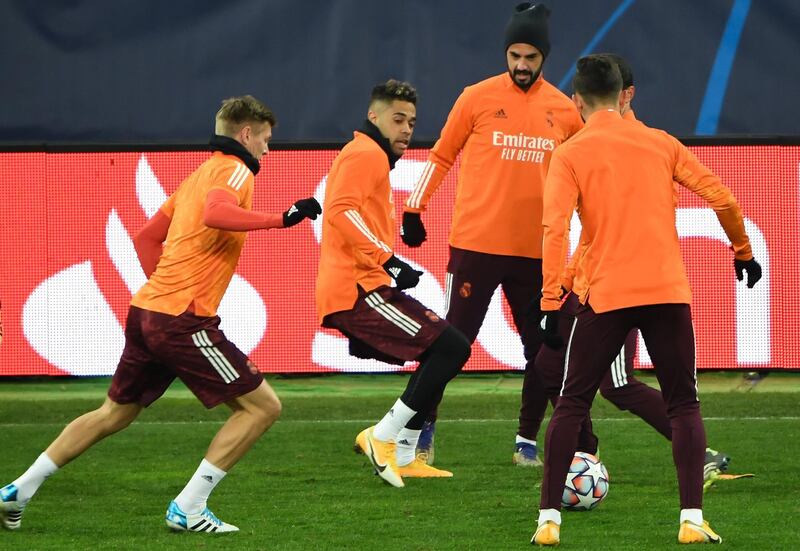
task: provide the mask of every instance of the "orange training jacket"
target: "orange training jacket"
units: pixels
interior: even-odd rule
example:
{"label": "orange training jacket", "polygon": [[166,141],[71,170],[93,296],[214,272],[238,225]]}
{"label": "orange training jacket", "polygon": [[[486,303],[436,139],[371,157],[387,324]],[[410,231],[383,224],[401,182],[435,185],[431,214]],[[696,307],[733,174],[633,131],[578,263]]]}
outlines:
{"label": "orange training jacket", "polygon": [[390,168],[387,156],[380,146],[366,134],[355,132],[354,139],[345,146],[334,161],[327,179],[323,210],[321,247],[316,290],[317,309],[320,322],[329,314],[353,308],[358,295],[358,284],[367,292],[392,282],[382,266],[393,254],[395,227],[395,214],[389,177]]}
{"label": "orange training jacket", "polygon": [[[572,290],[577,264],[587,246],[583,238],[583,234],[581,234],[578,245],[566,268],[563,276],[561,285],[568,291]],[[636,118],[634,111],[630,108],[621,116],[624,120],[637,122],[639,124],[644,124]],[[674,186],[674,202],[676,209],[679,201],[677,182]]]}
{"label": "orange training jacket", "polygon": [[553,150],[582,127],[582,121],[572,101],[540,76],[526,93],[516,86],[507,73],[484,80],[463,90],[451,111],[420,178],[405,204],[404,211],[422,212],[463,149],[450,234],[450,244],[455,247],[485,253],[540,258],[542,240],[541,227],[543,184]]}
{"label": "orange training jacket", "polygon": [[177,316],[191,307],[197,316],[214,316],[235,271],[246,237],[246,232],[220,230],[205,226],[204,219],[206,199],[211,190],[222,189],[236,196],[238,207],[251,210],[254,181],[254,175],[238,157],[217,151],[194,172],[186,178],[160,209],[171,220],[161,256],[155,269],[144,286],[133,297],[131,304],[140,308]]}
{"label": "orange training jacket", "polygon": [[546,183],[544,200],[543,311],[557,310],[560,306],[561,278],[569,244],[568,233],[572,212],[577,208],[582,224],[585,249],[578,262],[573,289],[583,304],[589,302],[594,311],[598,313],[634,306],[668,303],[691,303],[691,293],[681,255],[676,227],[673,180],[704,198],[714,210],[733,247],[736,258],[746,260],[753,257],[740,208],[730,190],[675,138],[664,132],[625,120],[614,109],[592,113],[584,129],[554,153]]}

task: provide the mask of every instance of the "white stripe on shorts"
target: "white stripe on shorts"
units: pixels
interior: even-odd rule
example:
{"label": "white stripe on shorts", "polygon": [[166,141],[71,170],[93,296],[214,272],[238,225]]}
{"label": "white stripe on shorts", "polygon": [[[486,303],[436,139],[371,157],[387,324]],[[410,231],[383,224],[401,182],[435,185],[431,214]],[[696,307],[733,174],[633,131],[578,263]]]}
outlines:
{"label": "white stripe on shorts", "polygon": [[202,330],[192,335],[192,339],[195,345],[201,352],[215,369],[226,384],[228,384],[235,380],[240,376],[220,350],[215,347],[211,342],[205,330]]}
{"label": "white stripe on shorts", "polygon": [[380,295],[375,293],[366,296],[365,300],[369,306],[374,309],[386,319],[390,321],[407,333],[412,336],[416,336],[422,326],[399,310],[393,305],[386,303]]}

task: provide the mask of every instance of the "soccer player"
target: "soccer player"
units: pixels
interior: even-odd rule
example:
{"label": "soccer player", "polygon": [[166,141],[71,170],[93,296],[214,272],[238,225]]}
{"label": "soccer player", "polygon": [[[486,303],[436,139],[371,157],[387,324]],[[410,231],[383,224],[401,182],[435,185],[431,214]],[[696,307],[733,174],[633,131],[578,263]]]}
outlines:
{"label": "soccer player", "polygon": [[[635,377],[633,368],[638,330],[634,328],[627,334],[624,345],[600,383],[600,394],[621,410],[630,411],[641,418],[670,441],[672,432],[665,405],[660,391],[645,384]],[[566,296],[560,310],[558,333],[560,338],[556,340],[556,347],[542,346],[536,360],[536,369],[540,371],[540,379],[547,381],[557,381],[558,386],[545,389],[549,396],[557,396],[560,390],[565,363],[566,349],[562,343],[568,340],[579,303],[577,296],[570,292]],[[623,58],[614,54],[601,54],[617,65],[621,74],[623,90],[620,99],[620,112],[624,120],[636,121],[631,105],[635,92],[632,70]],[[710,484],[720,472],[727,469],[730,457],[708,447],[705,452],[704,479]],[[583,243],[572,259],[561,284],[565,290],[571,290],[576,266],[585,245]]]}
{"label": "soccer player", "polygon": [[567,365],[562,390],[546,434],[545,459],[538,526],[531,543],[556,546],[560,539],[560,510],[565,478],[576,447],[578,427],[587,414],[598,387],[631,329],[638,326],[651,354],[666,404],[672,431],[673,457],[677,470],[681,509],[679,543],[715,543],[722,540],[702,517],[703,462],[706,440],[697,392],[690,291],[676,232],[673,180],[704,198],[714,210],[732,245],[737,274],[746,271],[750,287],[760,278],[760,267],[754,259],[740,209],[732,193],[677,140],[667,133],[623,120],[618,109],[623,80],[615,63],[598,55],[580,58],[573,82],[575,102],[586,122],[585,129],[554,153],[545,187],[544,212],[542,327],[545,340],[557,337],[562,275],[568,244],[567,234],[572,213],[577,208],[582,223],[585,248],[578,262],[573,289],[580,303],[567,348]]}
{"label": "soccer player", "polygon": [[216,311],[234,273],[248,230],[290,227],[307,218],[315,218],[322,211],[314,198],[297,201],[282,215],[251,211],[255,176],[260,168],[259,159],[266,154],[276,120],[271,110],[251,95],[225,99],[216,115],[215,134],[211,140],[212,155],[180,185],[133,240],[147,281],[131,300],[125,331],[126,343],[104,405],[72,421],[21,476],[0,490],[0,519],[6,529],[19,529],[24,508],[46,479],[102,439],[127,427],[142,410],[161,396],[177,376],[208,409],[224,402],[233,412],[215,436],[197,470],[181,492],[168,506],[165,523],[174,530],[197,532],[234,532],[239,528],[218,519],[205,505],[212,490],[279,416],[281,405],[276,395],[246,356],[220,332]]}
{"label": "soccer player", "polygon": [[414,455],[423,421],[449,380],[459,371],[470,356],[470,344],[460,332],[423,305],[401,291],[417,286],[421,274],[394,254],[395,216],[389,172],[408,147],[416,121],[416,91],[409,83],[390,80],[373,88],[369,105],[367,119],[334,161],[328,176],[324,202],[325,208],[316,294],[318,313],[322,326],[336,329],[349,338],[351,355],[403,365],[406,360],[420,362],[399,399],[377,424],[362,431],[356,438],[356,451],[366,454],[380,478],[395,487],[404,487],[403,477],[451,477],[452,473],[431,467]]}
{"label": "soccer player", "polygon": [[[450,254],[446,279],[446,319],[465,334],[472,343],[476,338],[495,290],[501,286],[511,309],[513,320],[522,340],[527,359],[513,462],[523,466],[539,466],[541,462],[537,455],[536,438],[548,401],[532,367],[541,342],[535,325],[527,326],[527,310],[533,307],[538,315],[538,297],[541,287],[541,228],[543,184],[553,150],[582,127],[582,122],[574,104],[542,76],[542,68],[550,50],[548,27],[549,10],[542,4],[521,3],[516,7],[506,27],[504,39],[507,72],[466,87],[453,107],[417,184],[405,203],[401,235],[404,242],[411,247],[420,246],[427,238],[421,215],[461,151],[461,161],[449,240]],[[429,461],[433,461],[434,412],[424,429],[419,452]]]}

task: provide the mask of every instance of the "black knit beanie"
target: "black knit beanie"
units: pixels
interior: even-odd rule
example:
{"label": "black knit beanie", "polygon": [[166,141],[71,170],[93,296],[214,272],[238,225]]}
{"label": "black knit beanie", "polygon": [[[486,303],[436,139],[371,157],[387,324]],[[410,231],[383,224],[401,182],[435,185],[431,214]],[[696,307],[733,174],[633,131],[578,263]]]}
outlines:
{"label": "black knit beanie", "polygon": [[530,2],[523,2],[516,6],[505,31],[505,51],[511,44],[518,43],[530,44],[539,50],[544,58],[549,54],[550,46],[548,28],[548,18],[551,11],[543,4],[534,4]]}

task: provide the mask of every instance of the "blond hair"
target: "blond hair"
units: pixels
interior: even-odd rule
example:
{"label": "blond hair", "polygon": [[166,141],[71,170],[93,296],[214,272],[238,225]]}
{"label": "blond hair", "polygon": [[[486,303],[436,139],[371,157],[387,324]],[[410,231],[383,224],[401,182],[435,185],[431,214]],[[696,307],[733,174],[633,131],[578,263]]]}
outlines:
{"label": "blond hair", "polygon": [[215,134],[233,137],[245,126],[249,124],[256,124],[260,125],[266,123],[273,127],[277,125],[277,120],[272,110],[259,100],[250,95],[246,95],[224,99],[215,117]]}

